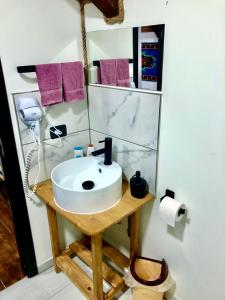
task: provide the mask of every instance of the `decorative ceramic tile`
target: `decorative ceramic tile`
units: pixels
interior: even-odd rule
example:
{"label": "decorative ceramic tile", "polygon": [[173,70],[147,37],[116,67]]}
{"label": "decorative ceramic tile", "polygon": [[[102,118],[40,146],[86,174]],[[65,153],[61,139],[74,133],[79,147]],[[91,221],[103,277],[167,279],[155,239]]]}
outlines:
{"label": "decorative ceramic tile", "polygon": [[[52,140],[47,140],[41,143],[40,160],[41,162],[40,175],[38,180],[39,182],[50,178],[51,172],[54,167],[65,160],[73,158],[73,149],[75,145],[82,145],[86,147],[89,142],[89,130],[84,131],[67,136],[62,139],[62,145],[58,139]],[[32,165],[29,174],[29,183],[32,184],[34,183],[38,172],[38,151],[36,150],[33,154]],[[36,144],[32,143],[23,146],[24,156],[26,157],[28,153]]]}
{"label": "decorative ceramic tile", "polygon": [[[149,184],[150,192],[155,193],[156,175],[157,151],[128,142],[115,138],[113,138],[113,159],[121,165],[123,172],[123,176],[128,182],[132,175],[134,175],[137,170],[140,170],[142,175],[146,180]],[[91,141],[98,150],[105,145],[103,144],[98,144],[98,141],[102,140],[107,136],[105,135],[91,130]]]}
{"label": "decorative ceramic tile", "polygon": [[[68,134],[83,130],[85,130],[89,128],[88,118],[87,101],[83,101],[66,103],[65,102],[54,105],[47,107],[42,107],[43,114],[41,124],[40,123],[41,129],[41,139],[48,139],[50,136],[49,129],[52,125],[56,126],[57,125],[66,124],[67,128],[67,132]],[[34,141],[31,131],[27,128],[21,120],[17,112],[19,128],[21,137],[22,144],[30,143]],[[40,94],[37,90],[36,92],[24,93],[18,94],[14,94],[15,108],[18,104],[18,96],[24,96],[35,97],[41,104],[40,98]]]}
{"label": "decorative ceramic tile", "polygon": [[157,150],[158,142],[158,127],[159,119],[160,95],[148,94],[136,92],[89,86],[89,102],[90,124],[91,129],[106,133],[131,142]]}

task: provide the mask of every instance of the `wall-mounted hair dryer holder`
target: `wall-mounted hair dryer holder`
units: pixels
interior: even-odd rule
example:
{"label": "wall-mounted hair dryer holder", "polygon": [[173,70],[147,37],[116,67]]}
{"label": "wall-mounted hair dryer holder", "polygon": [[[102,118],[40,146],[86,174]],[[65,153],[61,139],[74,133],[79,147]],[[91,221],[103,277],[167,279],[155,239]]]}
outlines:
{"label": "wall-mounted hair dryer holder", "polygon": [[17,100],[17,108],[18,114],[23,123],[34,132],[35,139],[38,140],[40,135],[40,123],[42,115],[42,111],[40,107],[40,105],[37,99],[33,97],[25,96],[19,96]]}

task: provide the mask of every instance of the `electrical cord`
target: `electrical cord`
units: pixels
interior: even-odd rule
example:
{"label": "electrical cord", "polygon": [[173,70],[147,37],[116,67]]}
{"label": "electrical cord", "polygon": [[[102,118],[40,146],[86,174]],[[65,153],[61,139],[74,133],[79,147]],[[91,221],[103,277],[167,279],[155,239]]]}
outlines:
{"label": "electrical cord", "polygon": [[[40,172],[40,162],[38,167],[39,168],[38,172],[38,176],[36,177],[33,189],[30,192],[29,185],[29,173],[30,171],[33,154],[37,149],[38,146],[38,153],[40,153],[40,144],[35,140],[35,144],[30,150],[26,156],[25,161],[25,168],[23,185],[26,197],[30,200],[37,204],[37,202],[33,199],[33,195],[34,195],[37,189],[37,185]],[[40,154],[37,155],[40,157]]]}
{"label": "electrical cord", "polygon": [[[26,156],[25,159],[25,168],[23,185],[26,197],[30,200],[36,204],[40,204],[38,202],[33,199],[33,195],[36,193],[38,185],[40,175],[41,167],[41,143],[40,136],[37,137],[34,132],[34,128],[32,125],[30,128],[31,133],[32,133],[35,144],[30,150]],[[33,153],[38,150],[38,171],[34,181],[32,192],[29,188],[29,172],[30,172],[33,155]],[[60,146],[63,146],[62,137],[59,135],[63,133],[56,128],[56,127],[51,125],[51,127],[55,128],[55,131],[49,130],[58,136],[60,142]],[[42,141],[42,143],[46,143],[46,141]]]}
{"label": "electrical cord", "polygon": [[49,125],[55,129],[55,131],[54,131],[50,129],[48,130],[53,133],[59,138],[60,144],[62,146],[63,146],[62,137],[61,136],[62,132],[54,126],[53,125]]}
{"label": "electrical cord", "polygon": [[58,142],[58,141],[60,142],[59,146],[56,147],[62,147],[64,146],[62,137],[61,136],[62,132],[53,125],[49,124],[47,125],[50,126],[54,128],[56,130],[54,131],[50,129],[48,130],[51,132],[55,134],[58,138],[56,141],[55,139],[51,141],[53,141],[53,143],[49,143],[49,141],[47,140],[42,140],[41,143],[45,143],[52,146],[56,145]]}
{"label": "electrical cord", "polygon": [[[33,197],[37,190],[40,175],[41,167],[41,145],[40,136],[37,137],[34,132],[34,128],[32,126],[30,129],[34,139],[35,144],[26,156],[25,161],[25,165],[24,180],[23,185],[26,197],[30,200],[35,204],[39,204],[40,202],[35,201]],[[30,172],[33,155],[34,151],[38,151],[38,171],[34,181],[34,183],[32,191],[29,189],[29,172]]]}
{"label": "electrical cord", "polygon": [[37,187],[37,185],[39,181],[41,166],[41,148],[40,137],[38,137],[38,142],[37,140],[38,148],[38,172],[36,177],[35,180],[32,192],[33,194],[36,193]]}

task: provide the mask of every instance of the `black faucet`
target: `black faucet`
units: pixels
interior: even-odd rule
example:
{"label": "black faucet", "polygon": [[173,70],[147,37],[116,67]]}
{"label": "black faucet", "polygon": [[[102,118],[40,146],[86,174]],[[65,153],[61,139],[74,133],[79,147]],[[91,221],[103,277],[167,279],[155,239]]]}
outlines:
{"label": "black faucet", "polygon": [[105,155],[104,164],[107,165],[111,165],[112,163],[112,138],[108,137],[106,137],[105,140],[101,141],[98,142],[101,143],[105,142],[105,148],[103,148],[99,150],[93,151],[92,154],[93,156],[97,156],[104,153]]}

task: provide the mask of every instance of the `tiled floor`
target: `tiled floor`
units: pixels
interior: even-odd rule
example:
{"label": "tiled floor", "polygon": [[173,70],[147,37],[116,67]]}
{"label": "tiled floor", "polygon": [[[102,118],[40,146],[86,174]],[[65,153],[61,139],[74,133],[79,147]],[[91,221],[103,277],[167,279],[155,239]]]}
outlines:
{"label": "tiled floor", "polygon": [[[57,274],[55,272],[53,268],[52,268],[30,279],[25,278],[8,288],[1,292],[0,293],[0,300],[49,300],[47,299],[56,300],[87,300],[80,292],[69,280],[62,272]],[[118,298],[118,300],[132,300],[130,289],[127,292]]]}

